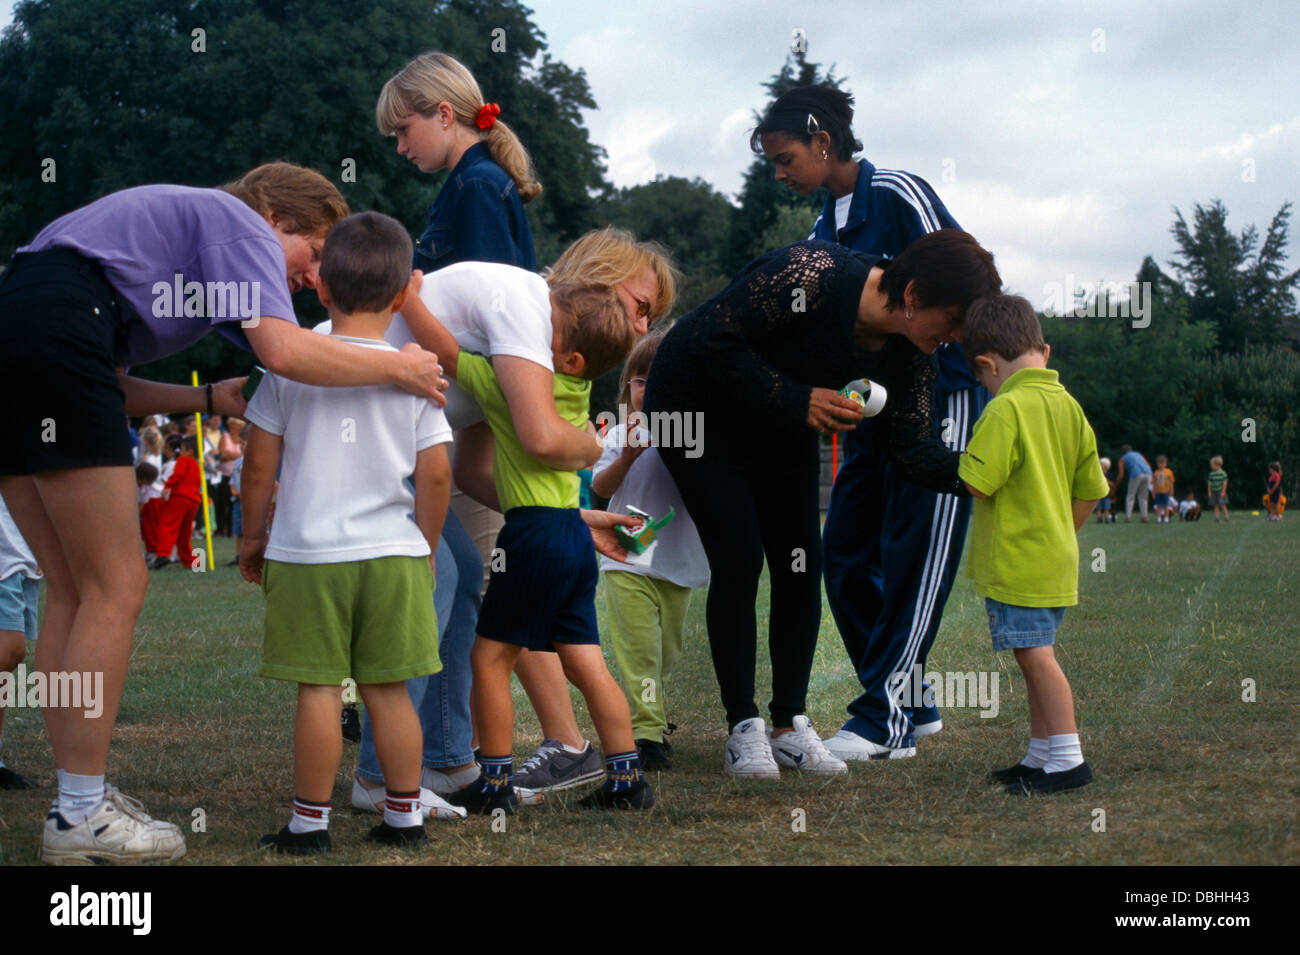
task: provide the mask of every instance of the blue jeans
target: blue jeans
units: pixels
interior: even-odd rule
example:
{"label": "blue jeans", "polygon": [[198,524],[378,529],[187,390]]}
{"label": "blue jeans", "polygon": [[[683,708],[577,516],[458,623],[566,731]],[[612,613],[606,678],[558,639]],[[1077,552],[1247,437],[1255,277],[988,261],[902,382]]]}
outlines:
{"label": "blue jeans", "polygon": [[[440,673],[407,681],[408,692],[418,715],[423,734],[423,765],[439,769],[472,763],[472,727],[469,704],[471,680],[470,652],[474,642],[481,600],[483,561],[473,541],[452,512],[448,512],[435,558],[436,570],[434,601],[439,627],[439,653],[443,668]],[[374,744],[371,722],[367,713],[364,719],[357,774],[373,783],[384,781]]]}

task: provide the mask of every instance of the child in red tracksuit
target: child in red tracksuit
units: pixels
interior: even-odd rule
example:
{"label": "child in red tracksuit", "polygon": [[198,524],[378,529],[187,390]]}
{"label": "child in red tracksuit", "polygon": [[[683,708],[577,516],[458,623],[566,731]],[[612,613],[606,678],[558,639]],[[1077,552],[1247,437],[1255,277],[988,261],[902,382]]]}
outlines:
{"label": "child in red tracksuit", "polygon": [[[170,559],[171,550],[175,548],[180,562],[192,567],[196,558],[190,547],[194,520],[201,502],[201,487],[202,473],[198,458],[197,438],[191,436],[180,439],[180,453],[163,492],[163,503],[158,532],[158,555],[152,565],[154,570],[175,562]],[[169,445],[176,439],[169,439]]]}

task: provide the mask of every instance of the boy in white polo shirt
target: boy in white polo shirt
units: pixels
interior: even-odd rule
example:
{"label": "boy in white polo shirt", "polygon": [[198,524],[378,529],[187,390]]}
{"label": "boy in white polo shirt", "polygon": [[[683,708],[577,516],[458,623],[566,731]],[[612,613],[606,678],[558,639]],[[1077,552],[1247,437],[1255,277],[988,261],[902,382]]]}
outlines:
{"label": "boy in white polo shirt", "polygon": [[[290,824],[258,844],[297,855],[329,851],[330,798],[342,752],[339,724],[344,680],[355,679],[374,725],[376,743],[387,786],[384,820],[367,838],[390,846],[427,843],[421,818],[421,730],[404,682],[439,670],[436,617],[429,596],[434,586],[432,558],[448,506],[450,472],[445,444],[453,437],[442,412],[428,401],[387,386],[331,388],[302,385],[268,373],[248,406],[247,418],[256,428],[249,437],[242,478],[245,535],[240,550],[240,570],[248,581],[262,584],[268,603],[261,675],[299,683],[295,739],[295,796]],[[330,313],[333,335],[360,348],[393,349],[382,339],[395,311],[401,307],[409,277],[411,242],[399,222],[376,213],[363,213],[343,219],[326,237],[317,294]],[[271,489],[283,450],[283,464],[274,525],[268,538],[266,528]]]}

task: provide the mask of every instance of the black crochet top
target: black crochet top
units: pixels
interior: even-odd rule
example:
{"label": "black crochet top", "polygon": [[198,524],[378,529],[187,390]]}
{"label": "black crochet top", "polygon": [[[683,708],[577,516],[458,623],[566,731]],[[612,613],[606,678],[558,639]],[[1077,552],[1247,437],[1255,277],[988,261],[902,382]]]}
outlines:
{"label": "black crochet top", "polygon": [[818,435],[806,424],[812,386],[837,390],[856,378],[866,377],[886,385],[890,398],[876,431],[886,435],[887,452],[909,481],[943,492],[957,493],[957,454],[934,439],[931,417],[937,369],[934,361],[901,336],[892,336],[880,351],[867,351],[852,341],[860,298],[869,272],[881,257],[810,239],[764,254],[749,264],[722,292],[676,322],[657,350],[649,375],[645,400],[646,412],[703,413],[703,453],[728,459],[746,470],[781,473],[814,464]]}

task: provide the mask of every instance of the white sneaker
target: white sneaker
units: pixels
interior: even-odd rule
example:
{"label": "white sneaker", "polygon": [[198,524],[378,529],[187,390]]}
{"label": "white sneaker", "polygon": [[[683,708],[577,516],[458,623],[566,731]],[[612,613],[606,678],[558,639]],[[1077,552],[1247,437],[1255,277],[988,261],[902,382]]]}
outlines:
{"label": "white sneaker", "polygon": [[727,740],[724,753],[724,772],[731,776],[740,778],[779,779],[780,773],[778,765],[773,757],[764,721],[756,716],[738,723]]}
{"label": "white sneaker", "polygon": [[[465,808],[452,805],[430,790],[421,786],[420,793],[420,802],[424,819],[439,821],[453,821],[467,818],[468,813]],[[362,784],[359,779],[354,778],[351,803],[354,810],[384,814],[386,798],[386,789],[382,784],[371,789]]]}
{"label": "white sneaker", "polygon": [[800,715],[793,718],[793,731],[779,736],[768,730],[769,739],[774,758],[779,765],[789,767],[816,774],[844,774],[849,770],[846,763],[830,753],[805,715]]}
{"label": "white sneaker", "polygon": [[919,739],[940,732],[943,728],[943,724],[941,719],[925,723],[915,724],[913,734],[915,739]]}
{"label": "white sneaker", "polygon": [[914,757],[916,753],[915,746],[909,747],[893,748],[875,743],[847,730],[842,729],[825,741],[826,748],[834,756],[846,761],[863,761]]}
{"label": "white sneaker", "polygon": [[105,785],[105,800],[81,823],[70,824],[57,812],[57,803],[45,821],[42,845],[42,862],[53,865],[89,865],[97,863],[135,863],[160,860],[173,861],[185,856],[186,846],[178,826],[151,818],[138,800],[126,796],[111,785]]}

